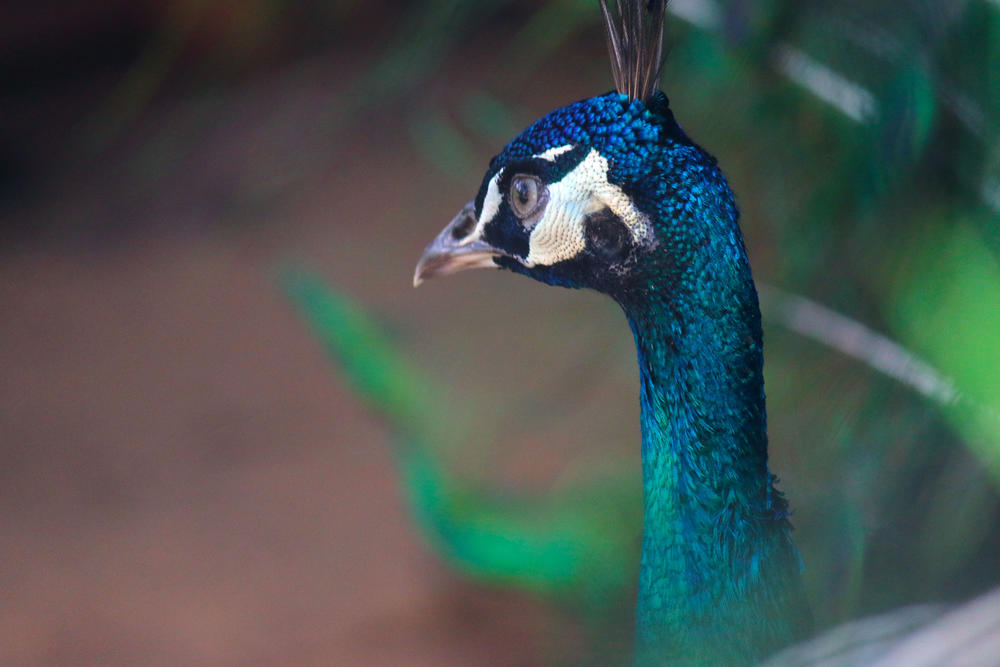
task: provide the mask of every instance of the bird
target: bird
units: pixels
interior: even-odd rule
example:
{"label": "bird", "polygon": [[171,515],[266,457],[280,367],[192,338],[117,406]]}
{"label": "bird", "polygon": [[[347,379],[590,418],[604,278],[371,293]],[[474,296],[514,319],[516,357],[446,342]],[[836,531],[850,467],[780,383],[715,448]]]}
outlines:
{"label": "bird", "polygon": [[490,161],[476,195],[426,247],[415,269],[414,283],[475,268],[502,268],[554,286],[597,290],[618,302],[633,333],[639,370],[643,520],[635,628],[636,664],[751,664],[809,634],[812,622],[801,581],[802,561],[792,540],[789,506],[768,466],[761,317],[734,196],[715,158],[693,141],[676,121],[667,96],[659,87],[666,1],[642,0],[609,4],[601,1],[615,90],[552,110],[515,137]]}

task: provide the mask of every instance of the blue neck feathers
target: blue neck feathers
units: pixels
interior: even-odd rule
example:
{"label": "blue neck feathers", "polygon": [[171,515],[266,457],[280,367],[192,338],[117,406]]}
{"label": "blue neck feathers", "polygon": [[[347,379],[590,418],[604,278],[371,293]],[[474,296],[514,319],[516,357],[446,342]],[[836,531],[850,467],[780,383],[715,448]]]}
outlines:
{"label": "blue neck feathers", "polygon": [[795,639],[809,622],[799,583],[799,558],[790,538],[787,505],[768,470],[761,327],[758,302],[732,205],[726,205],[710,219],[729,228],[728,234],[712,234],[709,246],[672,278],[649,283],[649,287],[620,300],[636,339],[641,385],[642,464],[645,514],[637,620],[637,644],[640,664],[735,664],[754,662]]}

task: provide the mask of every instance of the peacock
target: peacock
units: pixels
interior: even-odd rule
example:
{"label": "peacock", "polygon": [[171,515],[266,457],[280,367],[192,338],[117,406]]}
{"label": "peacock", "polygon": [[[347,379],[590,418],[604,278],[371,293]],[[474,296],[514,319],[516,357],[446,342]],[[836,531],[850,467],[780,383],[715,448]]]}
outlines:
{"label": "peacock", "polygon": [[634,337],[639,369],[643,505],[644,511],[636,620],[636,657],[640,664],[751,664],[810,633],[811,619],[800,580],[802,563],[792,539],[788,505],[768,467],[761,318],[734,197],[715,159],[684,133],[658,83],[662,55],[665,2],[649,0],[608,4],[601,2],[616,90],[554,110],[528,127],[491,160],[476,195],[427,247],[417,265],[413,284],[466,269],[500,267],[555,286],[593,289],[612,297],[623,310]]}

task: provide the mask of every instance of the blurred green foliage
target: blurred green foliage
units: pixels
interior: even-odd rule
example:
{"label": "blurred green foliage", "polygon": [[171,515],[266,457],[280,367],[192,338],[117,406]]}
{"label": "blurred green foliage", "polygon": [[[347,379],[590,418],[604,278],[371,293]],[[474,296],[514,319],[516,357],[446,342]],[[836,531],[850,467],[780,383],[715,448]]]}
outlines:
{"label": "blurred green foliage", "polygon": [[599,475],[558,485],[542,496],[528,496],[479,487],[449,472],[447,462],[448,445],[483,446],[474,440],[482,435],[469,427],[456,431],[454,416],[446,408],[445,391],[413,369],[384,335],[383,328],[346,297],[325,285],[316,274],[290,268],[281,275],[282,290],[291,298],[364,403],[390,425],[401,481],[420,531],[439,554],[462,573],[496,584],[510,586],[567,603],[599,626],[624,604],[639,569],[634,556],[640,518],[634,511],[642,491],[630,471],[603,470]]}

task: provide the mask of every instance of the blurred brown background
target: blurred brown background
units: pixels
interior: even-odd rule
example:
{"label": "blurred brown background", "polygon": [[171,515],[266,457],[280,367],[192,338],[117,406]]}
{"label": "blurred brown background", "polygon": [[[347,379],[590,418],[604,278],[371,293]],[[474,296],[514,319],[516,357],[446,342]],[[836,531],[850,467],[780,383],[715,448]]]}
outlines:
{"label": "blurred brown background", "polygon": [[[364,104],[364,113],[348,111],[358,98],[344,99],[357,71],[371,64],[392,34],[407,3],[155,2],[59,2],[48,0],[0,8],[0,164],[3,199],[0,256],[0,591],[0,662],[6,665],[455,664],[532,664],[538,661],[546,611],[521,598],[468,584],[446,570],[423,548],[402,504],[384,434],[337,380],[320,349],[272,282],[280,260],[307,258],[368,302],[407,322],[430,354],[464,319],[437,323],[432,316],[447,296],[411,290],[412,268],[425,242],[477,185],[472,177],[461,187],[420,165],[400,113],[415,102],[402,93]],[[426,95],[444,100],[477,74],[460,65],[475,54],[475,41],[462,38],[463,53],[454,55]],[[583,80],[575,91],[553,74],[538,109],[593,89]]]}

